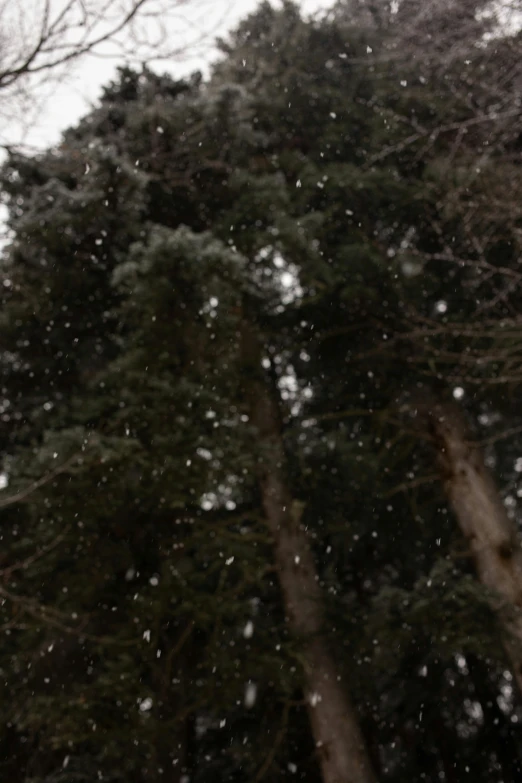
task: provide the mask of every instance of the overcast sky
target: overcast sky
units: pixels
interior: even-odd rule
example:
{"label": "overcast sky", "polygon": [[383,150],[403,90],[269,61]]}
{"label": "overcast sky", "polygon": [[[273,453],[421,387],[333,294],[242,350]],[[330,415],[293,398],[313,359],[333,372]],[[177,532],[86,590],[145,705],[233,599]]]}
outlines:
{"label": "overcast sky", "polygon": [[[41,105],[33,104],[34,112],[33,116],[26,114],[24,123],[14,120],[2,129],[2,137],[10,143],[17,144],[21,143],[43,149],[58,142],[62,131],[76,122],[82,115],[86,114],[99,95],[102,86],[108,83],[114,75],[117,65],[123,64],[121,60],[96,56],[87,56],[73,68],[69,68],[61,85],[52,87],[52,95],[42,95]],[[175,47],[184,48],[187,52],[171,60],[153,64],[156,70],[168,71],[177,76],[181,76],[196,70],[203,70],[216,53],[211,43],[216,36],[222,36],[258,5],[258,0],[185,0],[178,16],[170,21],[169,32]],[[332,0],[299,0],[304,13],[311,13],[327,8],[333,4]],[[203,37],[205,44],[197,43]]]}

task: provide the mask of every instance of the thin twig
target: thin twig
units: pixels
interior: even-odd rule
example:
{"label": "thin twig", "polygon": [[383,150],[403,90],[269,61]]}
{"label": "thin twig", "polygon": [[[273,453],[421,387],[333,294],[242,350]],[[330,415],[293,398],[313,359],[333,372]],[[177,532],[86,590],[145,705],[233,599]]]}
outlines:
{"label": "thin twig", "polygon": [[276,736],[271,749],[262,765],[258,771],[254,779],[254,783],[259,783],[266,774],[271,766],[278,750],[282,743],[287,731],[289,709],[289,705],[285,704],[281,721],[281,726]]}
{"label": "thin twig", "polygon": [[67,528],[54,538],[51,543],[43,547],[34,554],[28,557],[24,560],[14,564],[6,568],[0,570],[0,577],[9,577],[14,572],[21,569],[26,569],[35,562],[43,557],[58,546],[64,538],[69,529]]}
{"label": "thin twig", "polygon": [[31,484],[24,489],[16,493],[5,498],[0,498],[0,508],[4,508],[22,501],[28,497],[34,492],[54,479],[58,475],[66,471],[74,462],[78,458],[84,454],[84,450],[75,453],[75,454],[71,457],[59,466]]}

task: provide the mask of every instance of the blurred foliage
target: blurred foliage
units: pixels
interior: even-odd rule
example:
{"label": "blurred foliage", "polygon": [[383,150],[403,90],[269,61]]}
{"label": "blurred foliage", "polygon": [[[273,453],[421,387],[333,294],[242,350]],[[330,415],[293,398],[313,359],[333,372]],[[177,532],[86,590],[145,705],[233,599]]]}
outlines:
{"label": "blurred foliage", "polygon": [[[510,38],[474,49],[475,80],[453,59],[443,79],[419,68],[418,58],[383,59],[379,55],[400,39],[401,25],[372,25],[343,11],[309,22],[288,2],[278,11],[264,3],[223,45],[223,57],[207,83],[123,69],[88,117],[66,133],[60,146],[32,159],[12,154],[3,169],[2,182],[13,239],[2,260],[2,453],[8,485],[0,497],[19,497],[2,508],[0,772],[11,783],[81,783],[88,780],[187,783],[320,780],[302,692],[300,643],[288,633],[254,473],[260,450],[247,415],[237,331],[246,301],[264,339],[264,364],[279,386],[292,492],[302,503],[324,593],[328,640],[356,705],[380,781],[518,781],[522,748],[515,730],[522,713],[510,682],[490,598],[478,584],[440,487],[429,447],[400,410],[410,395],[465,389],[463,404],[502,483],[511,514],[518,512],[519,273],[519,150],[512,125],[474,121],[499,111],[487,77],[517,53]],[[504,101],[515,88],[506,81]]]}

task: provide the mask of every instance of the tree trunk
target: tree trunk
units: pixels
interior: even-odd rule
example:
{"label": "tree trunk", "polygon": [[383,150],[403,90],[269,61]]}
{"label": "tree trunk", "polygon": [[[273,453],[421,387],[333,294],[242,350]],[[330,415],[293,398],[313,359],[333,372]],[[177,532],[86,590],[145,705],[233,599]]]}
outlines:
{"label": "tree trunk", "polygon": [[301,522],[302,504],[293,498],[286,476],[286,459],[284,450],[278,398],[275,386],[262,372],[260,343],[254,328],[245,322],[242,331],[242,355],[245,374],[245,394],[250,412],[250,420],[258,431],[259,465],[259,484],[266,521],[274,542],[274,554],[287,620],[293,632],[303,640],[303,654],[306,697],[312,734],[318,751],[323,783],[375,783],[375,778],[358,723],[355,711],[346,694],[335,663],[321,634],[323,623],[318,576],[306,532]]}
{"label": "tree trunk", "polygon": [[431,433],[435,443],[445,491],[463,534],[469,545],[478,577],[483,584],[498,594],[499,601],[495,608],[506,632],[504,646],[512,665],[513,675],[522,694],[522,552],[515,525],[509,518],[491,474],[486,466],[480,449],[469,437],[463,414],[456,405],[435,405],[429,416]]}

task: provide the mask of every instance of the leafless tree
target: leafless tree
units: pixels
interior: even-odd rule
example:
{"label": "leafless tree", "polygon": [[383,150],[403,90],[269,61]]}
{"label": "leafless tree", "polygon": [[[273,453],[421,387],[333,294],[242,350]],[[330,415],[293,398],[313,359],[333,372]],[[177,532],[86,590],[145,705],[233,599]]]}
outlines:
{"label": "leafless tree", "polygon": [[[70,75],[74,66],[87,56],[110,58],[129,63],[151,63],[195,54],[213,37],[222,20],[216,5],[209,0],[0,0],[0,114],[6,123],[24,120],[31,122],[58,83]],[[221,17],[228,11],[221,6]]]}

